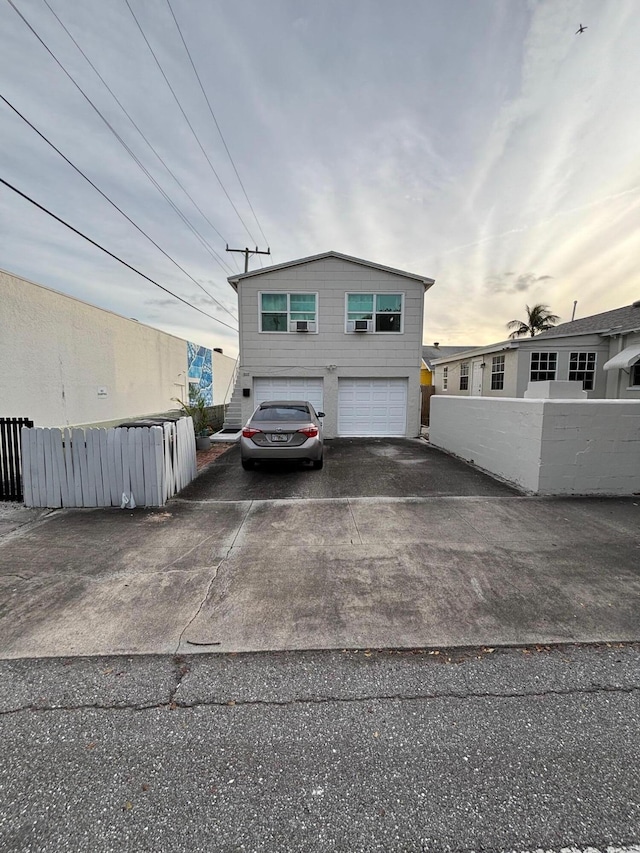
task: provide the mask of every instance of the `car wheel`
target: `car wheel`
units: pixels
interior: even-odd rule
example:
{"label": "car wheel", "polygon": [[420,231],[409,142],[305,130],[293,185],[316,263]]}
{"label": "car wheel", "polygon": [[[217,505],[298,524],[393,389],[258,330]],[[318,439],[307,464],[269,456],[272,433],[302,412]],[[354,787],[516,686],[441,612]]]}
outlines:
{"label": "car wheel", "polygon": [[319,470],[323,468],[323,458],[322,456],[319,460],[315,461],[313,461],[312,465],[314,470]]}
{"label": "car wheel", "polygon": [[241,459],[242,468],[246,471],[251,470],[254,468],[254,464],[252,460]]}

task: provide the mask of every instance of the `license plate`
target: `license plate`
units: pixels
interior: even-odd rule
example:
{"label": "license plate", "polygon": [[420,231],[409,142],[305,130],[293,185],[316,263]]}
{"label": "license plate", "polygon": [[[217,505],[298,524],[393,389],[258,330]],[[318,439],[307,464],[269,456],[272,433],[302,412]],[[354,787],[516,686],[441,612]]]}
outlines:
{"label": "license plate", "polygon": [[288,436],[285,434],[272,434],[271,437],[272,442],[285,442],[288,440]]}

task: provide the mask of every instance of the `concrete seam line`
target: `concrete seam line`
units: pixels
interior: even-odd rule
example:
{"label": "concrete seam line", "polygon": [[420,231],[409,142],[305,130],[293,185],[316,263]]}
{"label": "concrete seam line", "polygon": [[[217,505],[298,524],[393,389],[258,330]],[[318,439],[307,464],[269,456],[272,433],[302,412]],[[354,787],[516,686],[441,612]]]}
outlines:
{"label": "concrete seam line", "polygon": [[[201,568],[181,569],[162,568],[158,569],[132,571],[134,570],[124,570],[111,573],[105,576],[93,577],[89,574],[84,574],[80,572],[64,572],[63,574],[52,571],[46,574],[23,576],[15,574],[0,575],[0,581],[6,578],[16,578],[28,582],[45,583],[51,579],[70,578],[79,578],[89,582],[100,583],[108,583],[117,578],[127,578],[148,577],[155,575],[162,575],[174,573],[184,575],[195,575],[210,570],[214,566],[206,566]],[[214,567],[217,569],[224,558],[220,558],[220,563]]]}

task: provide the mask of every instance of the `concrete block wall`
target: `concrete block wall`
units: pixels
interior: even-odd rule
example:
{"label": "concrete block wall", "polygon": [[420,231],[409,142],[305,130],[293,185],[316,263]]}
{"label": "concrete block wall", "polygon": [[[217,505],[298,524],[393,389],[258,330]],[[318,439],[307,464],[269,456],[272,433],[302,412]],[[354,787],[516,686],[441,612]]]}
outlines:
{"label": "concrete block wall", "polygon": [[544,403],[545,410],[541,438],[541,465],[537,493],[542,494],[606,494],[629,495],[640,491],[640,402],[623,400],[559,401],[550,399]]}
{"label": "concrete block wall", "polygon": [[448,451],[530,492],[536,492],[538,487],[544,402],[540,400],[533,401],[516,398],[497,398],[442,396],[435,394],[431,401],[429,438],[431,443]]}
{"label": "concrete block wall", "polygon": [[435,395],[431,402],[430,440],[433,444],[461,457],[531,493],[550,495],[575,494],[628,495],[640,492],[640,402],[623,400],[548,400],[513,398],[504,399],[448,397]]}

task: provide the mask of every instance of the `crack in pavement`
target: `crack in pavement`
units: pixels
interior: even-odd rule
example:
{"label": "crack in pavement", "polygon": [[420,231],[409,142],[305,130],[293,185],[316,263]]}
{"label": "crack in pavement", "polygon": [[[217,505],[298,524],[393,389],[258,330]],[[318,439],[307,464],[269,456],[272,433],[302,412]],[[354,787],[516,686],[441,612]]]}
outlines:
{"label": "crack in pavement", "polygon": [[[364,543],[356,521],[351,502],[351,499],[347,499],[347,503],[350,513],[356,532],[358,536],[360,545],[364,545]],[[352,539],[351,544],[355,544]]]}
{"label": "crack in pavement", "polygon": [[28,712],[39,713],[50,713],[60,711],[70,712],[88,710],[123,711],[140,711],[162,709],[174,710],[212,707],[225,708],[254,707],[294,707],[300,705],[325,705],[330,704],[353,705],[371,702],[398,702],[452,700],[465,701],[471,699],[519,699],[524,698],[567,697],[602,693],[631,695],[640,692],[640,685],[630,687],[608,686],[596,686],[563,690],[525,691],[514,693],[493,692],[489,691],[461,693],[456,691],[418,694],[374,694],[349,697],[316,696],[300,697],[284,700],[249,699],[243,700],[179,700],[176,694],[190,668],[182,658],[177,661],[176,683],[167,702],[129,703],[60,705],[40,706],[31,704],[8,710],[0,711],[0,717]]}
{"label": "crack in pavement", "polygon": [[[199,615],[204,605],[208,598],[213,585],[224,563],[228,558],[239,536],[253,505],[253,501],[249,501],[248,505],[236,532],[223,557],[215,568],[214,573],[208,584],[203,597],[194,615],[190,618],[185,626],[180,633],[175,651],[176,656],[178,654],[184,635]],[[209,643],[198,643],[194,645],[220,645],[219,641]]]}

